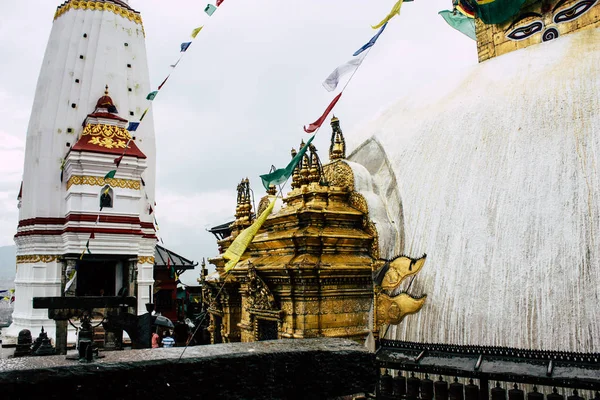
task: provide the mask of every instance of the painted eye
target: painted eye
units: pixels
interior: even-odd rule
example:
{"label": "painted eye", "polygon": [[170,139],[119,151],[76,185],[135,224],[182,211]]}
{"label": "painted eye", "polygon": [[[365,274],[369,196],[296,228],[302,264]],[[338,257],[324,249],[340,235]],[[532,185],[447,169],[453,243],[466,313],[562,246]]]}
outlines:
{"label": "painted eye", "polygon": [[556,23],[562,23],[566,22],[571,21],[578,18],[584,14],[592,8],[599,0],[582,0],[573,6],[558,13],[554,16],[553,21]]}
{"label": "painted eye", "polygon": [[512,40],[517,41],[523,40],[528,38],[537,33],[541,32],[544,27],[543,21],[536,21],[528,25],[514,29],[507,33],[506,37]]}

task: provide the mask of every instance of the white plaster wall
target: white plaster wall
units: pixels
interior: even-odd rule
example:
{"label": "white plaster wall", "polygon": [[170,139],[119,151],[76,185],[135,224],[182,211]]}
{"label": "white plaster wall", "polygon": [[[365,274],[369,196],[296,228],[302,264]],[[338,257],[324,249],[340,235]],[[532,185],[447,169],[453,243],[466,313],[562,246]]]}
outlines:
{"label": "white plaster wall", "polygon": [[[122,117],[136,121],[150,103],[144,98],[151,91],[144,37],[141,25],[108,11],[76,10],[72,9],[54,21],[39,79],[27,134],[21,219],[37,217],[59,217],[64,214],[63,187],[59,179],[61,159],[67,154],[67,142],[73,145],[82,130],[82,123],[87,115],[94,111],[96,102],[104,93],[104,86],[108,83],[110,93]],[[151,113],[148,113],[136,134],[136,143],[151,161],[144,175],[148,196],[154,202],[155,158],[154,126]],[[67,133],[68,128],[74,129],[72,134]],[[130,110],[136,113],[133,117],[129,115]],[[80,79],[80,83],[75,83],[75,79]],[[70,106],[74,103],[76,108]]]}
{"label": "white plaster wall", "polygon": [[476,66],[461,76],[436,83],[400,101],[363,130],[348,136],[349,147],[356,150],[349,158],[365,165],[376,179],[381,179],[381,170],[370,170],[368,158],[375,141],[380,143],[392,165],[403,214],[404,252],[410,255],[428,254],[427,262],[409,291],[414,295],[427,294],[428,298],[422,311],[405,319],[393,335],[398,339],[422,342],[507,346],[537,349],[596,352],[600,346],[600,315],[597,308],[600,295],[600,180],[600,29],[595,29],[564,36],[553,41],[501,56]]}
{"label": "white plaster wall", "polygon": [[[74,200],[72,190],[67,196],[66,181],[60,182],[60,165],[68,150],[67,143],[74,145],[83,128],[82,123],[87,115],[94,111],[96,102],[104,93],[104,88],[108,83],[110,94],[122,117],[136,122],[150,103],[144,98],[151,91],[144,36],[142,26],[109,11],[81,10],[71,9],[54,21],[38,81],[26,139],[22,203],[19,214],[20,220],[38,217],[64,217],[71,207],[90,212],[98,212],[99,208],[90,188],[79,193],[79,200]],[[13,340],[20,329],[29,328],[35,336],[42,324],[54,337],[54,323],[46,319],[47,310],[31,310],[31,298],[35,296],[60,296],[60,266],[54,263],[36,265],[19,263],[17,271],[14,323],[4,332],[3,339]],[[67,252],[80,252],[87,239],[80,234],[64,234],[60,236],[27,236],[16,239],[17,255],[36,254],[63,254]],[[151,110],[136,133],[136,143],[149,160],[137,171],[126,166],[119,170],[119,175],[138,175],[145,168],[143,175],[150,204],[154,204],[155,176],[155,143],[153,119]],[[154,240],[124,235],[114,235],[100,238],[96,244],[106,253],[154,256]],[[153,222],[153,217],[149,213],[142,193],[116,189],[116,204],[122,204],[124,214],[138,215],[142,221]],[[152,273],[145,269],[137,276],[148,286],[153,284]],[[103,177],[110,169],[97,173]],[[37,225],[37,229],[49,227]],[[148,300],[140,299],[142,305]],[[73,132],[67,133],[69,127]]]}

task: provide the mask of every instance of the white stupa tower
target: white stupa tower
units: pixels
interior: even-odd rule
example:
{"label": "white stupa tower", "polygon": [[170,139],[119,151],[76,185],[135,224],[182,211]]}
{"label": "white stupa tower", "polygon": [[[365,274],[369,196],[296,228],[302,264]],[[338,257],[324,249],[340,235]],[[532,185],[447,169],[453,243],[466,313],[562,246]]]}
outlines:
{"label": "white stupa tower", "polygon": [[[155,136],[151,111],[146,115],[137,132],[127,132],[127,122],[138,120],[149,104],[146,97],[150,89],[144,30],[141,17],[125,0],[82,1],[68,0],[57,8],[38,82],[27,134],[23,181],[20,202],[19,222],[15,240],[17,247],[16,299],[12,326],[3,332],[4,343],[10,342],[23,329],[29,329],[36,336],[42,327],[54,337],[54,321],[48,319],[47,310],[32,309],[32,297],[61,296],[70,272],[76,267],[77,273],[73,293],[79,296],[92,295],[116,295],[125,291],[138,298],[138,310],[143,313],[153,288],[153,262],[156,237],[149,206],[154,204],[155,160]],[[113,179],[103,179],[109,171],[116,169],[115,159],[125,154]],[[90,252],[80,258],[88,240]],[[131,133],[133,138],[126,147]]]}

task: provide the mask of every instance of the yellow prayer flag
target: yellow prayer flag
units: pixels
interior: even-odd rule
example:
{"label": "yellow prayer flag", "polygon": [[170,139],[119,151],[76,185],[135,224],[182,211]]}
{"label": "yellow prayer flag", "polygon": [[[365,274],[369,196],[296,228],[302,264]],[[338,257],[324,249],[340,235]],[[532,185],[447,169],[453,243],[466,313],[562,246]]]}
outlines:
{"label": "yellow prayer flag", "polygon": [[203,26],[199,26],[201,27],[195,28],[192,32],[191,37],[195,39],[196,37],[200,32],[203,28]]}
{"label": "yellow prayer flag", "polygon": [[399,0],[393,7],[389,14],[384,18],[381,22],[374,26],[371,27],[374,29],[378,29],[381,27],[395,16],[400,14],[400,10],[404,0]]}
{"label": "yellow prayer flag", "polygon": [[276,200],[274,196],[269,205],[255,221],[252,225],[240,233],[229,247],[222,258],[228,261],[225,267],[225,272],[227,272],[234,268],[259,230],[273,210]]}

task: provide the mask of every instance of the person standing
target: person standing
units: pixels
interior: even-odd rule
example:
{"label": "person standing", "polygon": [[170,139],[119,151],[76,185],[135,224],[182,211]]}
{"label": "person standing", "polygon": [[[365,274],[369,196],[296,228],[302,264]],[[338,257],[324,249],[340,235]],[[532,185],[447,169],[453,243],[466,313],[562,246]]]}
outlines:
{"label": "person standing", "polygon": [[170,331],[167,330],[165,334],[165,336],[162,340],[162,346],[166,348],[173,347],[175,343],[175,341],[171,336],[171,335]]}

